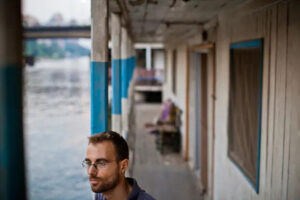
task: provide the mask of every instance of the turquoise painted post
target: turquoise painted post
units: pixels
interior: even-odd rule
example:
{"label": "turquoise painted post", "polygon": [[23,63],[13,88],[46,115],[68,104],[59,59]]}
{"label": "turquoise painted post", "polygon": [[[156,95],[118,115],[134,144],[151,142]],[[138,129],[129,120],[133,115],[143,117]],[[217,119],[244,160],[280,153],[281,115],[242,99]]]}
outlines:
{"label": "turquoise painted post", "polygon": [[126,66],[127,64],[126,69],[126,79],[127,77],[126,82],[126,86],[127,98],[128,96],[128,92],[131,76],[130,77],[131,65],[131,59],[130,54],[128,58],[127,57],[127,61]]}
{"label": "turquoise painted post", "polygon": [[108,67],[107,62],[100,62],[92,61],[91,64],[91,127],[92,135],[101,132],[106,131],[108,127],[108,118],[107,120],[108,114],[108,81],[107,77],[108,71]]}
{"label": "turquoise painted post", "polygon": [[131,55],[133,56],[129,59],[131,59],[130,62],[130,70],[129,75],[130,73],[130,79],[129,77],[130,81],[132,81],[133,76],[135,68],[135,63],[136,65],[135,61],[136,62],[135,58],[136,59],[135,55]]}
{"label": "turquoise painted post", "polygon": [[129,59],[127,58],[123,58],[121,61],[121,69],[122,75],[121,73],[122,85],[122,98],[128,98],[128,92],[127,94],[128,84],[128,75]]}
{"label": "turquoise painted post", "polygon": [[129,90],[131,79],[132,64],[132,56],[130,55],[128,59],[128,69],[127,67],[128,72],[127,70],[128,75],[127,90]]}
{"label": "turquoise painted post", "polygon": [[[134,72],[136,67],[136,56],[135,56],[135,52],[134,52],[134,56],[133,56],[133,70],[132,70],[132,77],[134,75]],[[134,50],[135,51],[135,50]]]}
{"label": "turquoise painted post", "polygon": [[122,135],[125,139],[127,137],[128,129],[128,94],[127,90],[128,76],[128,66],[129,48],[128,50],[129,43],[129,39],[128,34],[126,28],[122,27],[121,30],[121,90],[122,88],[121,95],[122,99],[121,100],[122,106],[121,104],[122,110]]}
{"label": "turquoise painted post", "polygon": [[22,34],[21,11],[21,4],[20,0],[13,0],[9,1],[5,0],[0,0],[0,12],[2,17],[0,19],[0,200],[27,199],[26,192],[26,186],[24,156],[23,131],[23,121],[22,84],[23,80],[22,75]]}
{"label": "turquoise painted post", "polygon": [[107,62],[108,58],[108,0],[92,0],[91,3],[92,12],[91,37],[92,46],[91,55],[91,135],[102,132],[107,131],[108,127],[108,66]]}
{"label": "turquoise painted post", "polygon": [[121,114],[121,59],[113,59],[112,64],[112,85],[113,89],[112,106],[112,113],[115,114]]}
{"label": "turquoise painted post", "polygon": [[127,92],[128,94],[129,87],[130,87],[133,75],[134,67],[134,49],[132,43],[132,42],[129,38],[129,47],[128,45],[129,50],[128,50],[129,52],[127,64],[127,77],[126,86]]}
{"label": "turquoise painted post", "polygon": [[131,44],[131,49],[130,47],[131,51],[131,55],[130,68],[130,81],[132,81],[135,68],[136,60],[134,59],[136,59],[135,55],[135,51],[133,41]]}
{"label": "turquoise painted post", "polygon": [[122,122],[121,115],[121,47],[121,20],[119,15],[113,13],[111,17],[112,29],[112,88],[113,92],[112,101],[112,130],[121,133]]}

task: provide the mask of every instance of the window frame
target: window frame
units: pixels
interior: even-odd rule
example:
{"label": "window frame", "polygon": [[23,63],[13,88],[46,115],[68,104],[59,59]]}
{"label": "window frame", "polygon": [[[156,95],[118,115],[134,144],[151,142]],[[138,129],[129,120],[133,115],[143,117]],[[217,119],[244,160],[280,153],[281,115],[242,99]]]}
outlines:
{"label": "window frame", "polygon": [[232,66],[233,62],[233,50],[236,49],[241,49],[255,47],[259,47],[260,49],[260,59],[259,64],[260,62],[259,71],[259,90],[258,119],[258,124],[257,145],[256,176],[256,184],[250,180],[244,169],[241,168],[238,163],[231,158],[229,144],[229,127],[230,103],[231,81],[230,72],[229,74],[229,89],[228,110],[227,130],[228,144],[227,151],[227,155],[229,159],[239,170],[254,189],[258,195],[259,191],[260,181],[259,183],[260,176],[261,144],[261,139],[262,117],[262,106],[263,74],[263,64],[264,54],[263,56],[264,46],[263,39],[256,39],[254,40],[245,41],[233,43],[230,44],[230,56],[229,71],[231,71]]}

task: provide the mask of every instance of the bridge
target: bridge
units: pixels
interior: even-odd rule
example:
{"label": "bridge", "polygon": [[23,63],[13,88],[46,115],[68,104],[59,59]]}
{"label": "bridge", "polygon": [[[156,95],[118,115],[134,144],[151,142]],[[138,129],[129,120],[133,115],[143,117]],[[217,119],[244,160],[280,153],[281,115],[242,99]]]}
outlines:
{"label": "bridge", "polygon": [[26,27],[24,28],[23,37],[27,39],[49,38],[90,38],[91,34],[91,28],[88,24],[87,26],[46,26],[30,27]]}

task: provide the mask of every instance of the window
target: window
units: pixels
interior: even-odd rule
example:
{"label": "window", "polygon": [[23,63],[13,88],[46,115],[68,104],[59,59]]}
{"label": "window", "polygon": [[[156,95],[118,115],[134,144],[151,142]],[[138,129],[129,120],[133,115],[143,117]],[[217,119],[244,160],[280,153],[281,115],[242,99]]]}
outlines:
{"label": "window", "polygon": [[262,69],[263,53],[262,40],[255,40],[246,42],[235,43],[230,46],[230,82],[228,128],[228,156],[244,174],[255,189],[258,194],[259,186],[260,149],[261,117],[262,85]]}
{"label": "window", "polygon": [[177,85],[177,52],[175,48],[172,53],[172,90],[175,95],[176,93],[177,87],[176,83]]}

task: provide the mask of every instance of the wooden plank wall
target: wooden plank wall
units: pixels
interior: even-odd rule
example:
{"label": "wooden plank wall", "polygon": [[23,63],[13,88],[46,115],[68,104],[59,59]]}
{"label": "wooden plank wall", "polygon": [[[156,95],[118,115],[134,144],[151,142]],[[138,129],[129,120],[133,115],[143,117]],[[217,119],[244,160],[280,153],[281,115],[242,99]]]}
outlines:
{"label": "wooden plank wall", "polygon": [[287,60],[287,89],[286,112],[286,119],[285,136],[284,167],[284,177],[283,175],[284,184],[282,188],[283,192],[282,195],[282,199],[292,199],[290,200],[300,199],[300,65],[300,49],[299,51],[300,43],[300,1],[294,0],[289,4],[288,9],[289,13],[288,14],[289,21],[288,19],[288,37]]}
{"label": "wooden plank wall", "polygon": [[[217,49],[217,84],[216,121],[216,144],[215,163],[216,167],[215,174],[215,196],[218,197],[222,196],[219,192],[225,192],[221,185],[234,194],[223,194],[223,199],[258,199],[266,200],[287,199],[300,199],[300,133],[299,129],[300,125],[300,70],[299,63],[300,53],[299,49],[300,43],[300,2],[296,0],[282,1],[253,0],[248,4],[219,15],[219,21],[220,25],[218,30]],[[240,171],[235,168],[227,156],[227,145],[222,144],[227,142],[227,128],[223,128],[225,117],[228,112],[228,94],[224,92],[227,88],[229,78],[228,73],[229,67],[229,63],[224,61],[223,57],[228,56],[229,47],[230,43],[248,40],[258,39],[259,38],[264,38],[264,57],[263,92],[261,158],[260,181],[260,191],[257,195],[254,189],[250,187]],[[218,180],[224,178],[229,180],[222,181]],[[228,187],[223,185],[228,183]]]}
{"label": "wooden plank wall", "polygon": [[[216,46],[216,82],[215,127],[214,171],[208,175],[214,178],[213,182],[214,192],[214,199],[257,199],[264,200],[289,199],[293,200],[300,199],[300,65],[300,11],[300,0],[295,0],[252,0],[238,7],[219,13]],[[260,190],[258,195],[240,171],[232,164],[227,155],[227,130],[229,67],[229,43],[264,38],[263,83],[262,120],[260,180]],[[186,71],[182,69],[185,65],[185,48],[178,46],[178,74],[183,75]],[[172,97],[181,106],[185,105],[184,85],[181,84],[178,95]],[[166,96],[172,96],[170,83],[171,69],[168,73],[169,80],[165,91],[169,94]],[[178,77],[180,84],[185,80]],[[168,68],[170,70],[170,58]],[[183,140],[183,150],[185,149]],[[209,169],[212,161],[210,160]]]}
{"label": "wooden plank wall", "polygon": [[[274,74],[270,75],[275,77],[275,82],[273,86],[275,91],[275,95],[274,102],[275,100],[274,115],[274,122],[273,140],[269,143],[273,142],[271,151],[273,152],[272,162],[269,169],[272,173],[270,178],[271,180],[271,199],[281,199],[283,174],[283,159],[285,132],[284,128],[285,126],[285,121],[286,117],[285,113],[286,105],[285,98],[286,100],[286,62],[287,40],[287,7],[286,3],[281,3],[276,6],[277,11],[276,16],[276,20],[277,24],[275,32],[275,38],[272,38],[276,47],[272,50],[275,51],[275,62],[271,66],[274,70]],[[269,133],[270,135],[273,133]]]}

